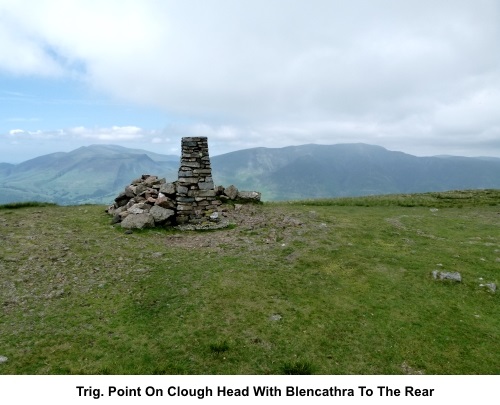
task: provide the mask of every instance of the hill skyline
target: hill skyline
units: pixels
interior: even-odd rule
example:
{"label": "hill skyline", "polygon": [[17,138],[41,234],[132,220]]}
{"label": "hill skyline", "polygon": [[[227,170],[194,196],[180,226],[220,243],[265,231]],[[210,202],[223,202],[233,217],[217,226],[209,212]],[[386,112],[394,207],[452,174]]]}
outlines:
{"label": "hill skyline", "polygon": [[[262,191],[264,201],[353,196],[467,189],[500,188],[500,158],[447,156],[418,157],[402,152],[388,150],[380,146],[357,143],[353,144],[319,145],[313,144],[275,148],[261,147],[241,150],[211,157],[214,179],[216,184],[226,186],[233,184],[241,189]],[[37,157],[18,164],[0,163],[0,203],[34,200],[56,202],[65,205],[88,203],[108,204],[131,181],[145,172],[163,177],[170,181],[176,181],[180,156],[166,155],[140,149],[131,149],[115,145],[92,145],[78,148],[70,152],[58,152]]]}

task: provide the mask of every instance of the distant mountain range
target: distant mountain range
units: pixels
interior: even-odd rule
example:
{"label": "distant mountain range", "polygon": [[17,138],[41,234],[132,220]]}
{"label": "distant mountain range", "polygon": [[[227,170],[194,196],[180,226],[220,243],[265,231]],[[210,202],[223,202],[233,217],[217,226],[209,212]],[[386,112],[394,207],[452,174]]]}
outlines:
{"label": "distant mountain range", "polygon": [[[227,186],[233,184],[244,190],[257,190],[263,192],[263,201],[399,193],[471,189],[500,188],[500,158],[472,158],[448,156],[418,157],[372,145],[363,144],[309,145],[278,148],[253,148],[211,157],[215,184]],[[146,173],[164,177],[171,181],[176,180],[180,157],[173,155],[164,155],[151,152],[112,145],[91,145],[66,153],[60,152],[42,156],[17,164],[0,163],[0,204],[22,201],[49,201],[67,205],[87,203],[109,204],[120,191],[134,179]]]}

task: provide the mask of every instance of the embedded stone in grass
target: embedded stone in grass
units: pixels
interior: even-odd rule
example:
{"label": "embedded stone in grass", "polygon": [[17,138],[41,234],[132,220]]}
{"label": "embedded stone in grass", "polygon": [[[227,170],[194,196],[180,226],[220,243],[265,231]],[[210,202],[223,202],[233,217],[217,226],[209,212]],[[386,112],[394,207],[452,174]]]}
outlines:
{"label": "embedded stone in grass", "polygon": [[497,287],[495,283],[488,283],[484,284],[480,284],[479,286],[483,288],[485,288],[489,290],[494,293],[496,292]]}
{"label": "embedded stone in grass", "polygon": [[461,274],[458,272],[441,272],[435,269],[432,273],[434,279],[446,280],[450,280],[460,282],[462,281]]}
{"label": "embedded stone in grass", "polygon": [[272,321],[278,321],[282,319],[282,316],[278,314],[274,314],[269,317],[269,319]]}
{"label": "embedded stone in grass", "polygon": [[0,364],[4,363],[8,361],[8,358],[5,356],[0,356]]}
{"label": "embedded stone in grass", "polygon": [[408,365],[406,361],[402,363],[401,368],[404,374],[409,375],[423,375],[424,373],[423,371],[419,370]]}

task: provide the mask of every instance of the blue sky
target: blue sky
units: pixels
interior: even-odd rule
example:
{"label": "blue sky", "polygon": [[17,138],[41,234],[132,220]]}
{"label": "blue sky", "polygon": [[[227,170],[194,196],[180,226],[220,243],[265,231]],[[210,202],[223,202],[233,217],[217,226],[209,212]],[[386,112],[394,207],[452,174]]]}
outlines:
{"label": "blue sky", "polygon": [[409,0],[402,2],[386,0],[311,0],[307,2],[271,1],[232,2],[225,0],[200,1],[146,0],[74,0],[62,2],[57,0],[0,1],[0,162],[19,162],[42,154],[69,150],[96,143],[116,144],[169,154],[178,153],[181,136],[208,136],[212,155],[257,146],[278,147],[311,143],[325,144],[365,142],[418,155],[500,156],[500,3],[494,0],[452,1]]}

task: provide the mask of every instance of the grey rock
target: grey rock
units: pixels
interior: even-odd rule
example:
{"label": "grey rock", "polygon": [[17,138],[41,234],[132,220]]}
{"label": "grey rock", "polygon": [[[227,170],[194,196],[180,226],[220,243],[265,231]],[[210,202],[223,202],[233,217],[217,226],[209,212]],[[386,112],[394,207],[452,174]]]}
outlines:
{"label": "grey rock", "polygon": [[233,185],[228,186],[230,187],[225,188],[224,193],[226,196],[233,200],[237,198],[238,194],[238,188]]}
{"label": "grey rock", "polygon": [[192,177],[193,175],[193,170],[191,170],[187,168],[181,168],[178,173],[178,177]]}
{"label": "grey rock", "polygon": [[145,185],[151,187],[154,185],[159,184],[160,184],[160,178],[159,180],[157,176],[148,176],[144,181]]}
{"label": "grey rock", "polygon": [[215,192],[216,190],[216,195],[219,196],[223,194],[224,194],[224,187],[220,185],[216,186],[214,188]]}
{"label": "grey rock", "polygon": [[200,190],[194,195],[201,197],[215,197],[215,191],[213,190]]}
{"label": "grey rock", "polygon": [[8,358],[5,356],[0,356],[0,364],[4,363],[8,361]]}
{"label": "grey rock", "polygon": [[239,191],[237,195],[237,198],[244,201],[257,202],[259,202],[261,198],[261,194],[260,192],[252,191]]}
{"label": "grey rock", "polygon": [[131,214],[127,211],[123,211],[118,214],[120,218],[120,222],[122,220],[129,215]]}
{"label": "grey rock", "polygon": [[176,200],[177,202],[184,203],[191,203],[195,201],[195,198],[191,197],[177,197]]}
{"label": "grey rock", "polygon": [[192,168],[200,168],[202,163],[194,161],[192,162],[182,162],[182,165],[185,166]]}
{"label": "grey rock", "polygon": [[271,315],[269,319],[272,321],[278,321],[282,319],[282,316],[278,314],[275,314]]}
{"label": "grey rock", "polygon": [[187,184],[195,184],[198,182],[198,178],[196,177],[179,177],[178,181],[180,185]]}
{"label": "grey rock", "polygon": [[135,204],[127,210],[129,213],[130,214],[140,214],[144,213],[144,209],[143,208],[139,208],[139,204]]}
{"label": "grey rock", "polygon": [[138,184],[135,191],[137,195],[139,195],[146,191],[148,187],[147,188],[144,184],[140,183],[141,184]]}
{"label": "grey rock", "polygon": [[173,195],[176,193],[176,189],[175,184],[171,183],[164,183],[166,184],[162,184],[159,190],[159,192],[164,194],[167,195]]}
{"label": "grey rock", "polygon": [[169,209],[172,208],[172,209],[175,208],[175,204],[172,200],[167,197],[158,197],[160,198],[156,199],[155,205],[157,205],[163,208]]}
{"label": "grey rock", "polygon": [[137,214],[131,214],[124,218],[120,225],[124,228],[131,229],[141,229],[149,227],[154,227],[155,223],[153,215],[150,213],[141,213]]}
{"label": "grey rock", "polygon": [[494,293],[496,292],[497,287],[495,283],[488,283],[484,284],[480,284],[479,286],[487,289]]}
{"label": "grey rock", "polygon": [[206,176],[207,181],[213,181],[211,177],[212,171],[211,169],[204,168],[206,169],[195,169],[194,168],[193,173],[197,175],[201,175],[201,177]]}
{"label": "grey rock", "polygon": [[212,182],[202,182],[198,183],[199,190],[213,190],[214,188],[214,183]]}
{"label": "grey rock", "polygon": [[175,213],[174,211],[170,209],[166,209],[156,205],[151,208],[149,212],[153,217],[155,223],[161,223],[167,220],[176,214]]}
{"label": "grey rock", "polygon": [[129,199],[124,192],[122,192],[114,200],[118,208],[119,207],[126,205],[128,203]]}
{"label": "grey rock", "polygon": [[130,185],[125,188],[125,194],[128,198],[132,198],[136,196],[136,191],[137,187],[133,185]]}
{"label": "grey rock", "polygon": [[461,274],[458,272],[441,272],[435,269],[432,273],[434,279],[449,280],[460,282],[462,281]]}

